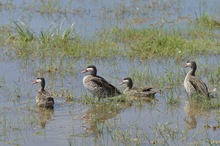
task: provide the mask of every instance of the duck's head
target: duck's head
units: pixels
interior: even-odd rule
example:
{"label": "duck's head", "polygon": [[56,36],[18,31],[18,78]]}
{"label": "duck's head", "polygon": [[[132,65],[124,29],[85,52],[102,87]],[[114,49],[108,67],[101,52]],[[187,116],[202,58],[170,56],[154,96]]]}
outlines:
{"label": "duck's head", "polygon": [[197,65],[196,65],[195,61],[187,61],[185,65],[183,67],[185,68],[190,67],[196,69]]}
{"label": "duck's head", "polygon": [[95,66],[93,65],[91,65],[89,66],[80,73],[83,73],[90,72],[91,75],[96,75],[97,74],[97,70]]}
{"label": "duck's head", "polygon": [[39,90],[44,90],[45,84],[45,80],[42,76],[41,78],[37,78],[36,80],[32,82],[32,84],[36,84],[40,83],[41,85],[41,89]]}
{"label": "duck's head", "polygon": [[122,82],[119,83],[120,85],[125,84],[128,86],[126,87],[132,88],[133,84],[132,79],[129,77],[127,77],[123,79]]}
{"label": "duck's head", "polygon": [[31,83],[35,84],[45,82],[45,80],[42,76],[42,78],[38,78],[34,81]]}

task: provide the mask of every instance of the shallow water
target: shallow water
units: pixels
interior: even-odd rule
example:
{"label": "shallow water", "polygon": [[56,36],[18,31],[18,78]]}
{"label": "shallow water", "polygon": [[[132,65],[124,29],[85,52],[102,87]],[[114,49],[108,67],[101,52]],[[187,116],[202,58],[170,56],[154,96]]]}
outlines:
{"label": "shallow water", "polygon": [[[13,21],[21,21],[28,26],[38,34],[40,34],[40,31],[49,29],[50,27],[54,28],[64,20],[63,29],[68,28],[73,23],[75,24],[75,28],[78,33],[84,37],[90,37],[101,30],[115,26],[132,25],[136,27],[156,27],[175,28],[179,29],[180,28],[185,29],[188,25],[190,21],[194,21],[204,13],[206,13],[218,19],[217,15],[219,12],[218,6],[220,2],[216,0],[212,0],[207,2],[203,0],[194,0],[193,2],[189,0],[183,1],[172,1],[168,0],[164,1],[154,0],[146,2],[142,0],[134,1],[133,0],[127,1],[116,1],[118,0],[109,1],[83,0],[77,1],[67,0],[59,1],[61,0],[45,1],[33,1],[35,0],[27,1],[13,0],[11,1],[3,0],[0,9],[1,16],[2,14],[0,25],[7,25],[9,24],[13,26]],[[57,13],[56,9],[60,10]]]}
{"label": "shallow water", "polygon": [[[142,101],[136,102],[126,105],[120,102],[113,106],[104,104],[92,105],[75,102],[68,102],[64,99],[66,94],[55,97],[56,104],[54,110],[48,111],[35,107],[34,97],[37,91],[38,87],[31,84],[37,75],[36,70],[48,63],[39,64],[40,61],[31,62],[27,61],[26,65],[22,64],[25,60],[10,61],[5,57],[7,61],[1,61],[1,67],[4,72],[1,77],[3,86],[1,89],[1,134],[1,144],[38,145],[67,145],[71,144],[84,145],[104,145],[125,144],[132,145],[140,141],[143,145],[151,143],[157,138],[162,143],[165,139],[168,144],[184,145],[198,141],[201,145],[207,143],[206,139],[218,140],[217,135],[219,134],[219,130],[214,131],[203,127],[207,124],[212,125],[217,125],[218,114],[218,110],[205,111],[201,111],[196,107],[190,107],[187,96],[180,82],[176,88],[164,89],[162,93],[156,95],[158,102],[151,103]],[[75,60],[69,61],[76,72],[73,76],[68,71],[66,76],[59,78],[61,76],[59,72],[52,74],[40,70],[47,82],[47,89],[51,91],[60,91],[62,89],[71,91],[74,98],[78,99],[87,94],[82,84],[82,79],[84,75],[79,73],[88,65],[94,63],[98,68],[98,74],[104,77],[113,84],[121,90],[125,89],[117,84],[126,76],[138,77],[138,73],[142,73],[146,76],[154,75],[159,77],[163,77],[167,69],[171,72],[180,72],[183,78],[179,80],[183,81],[185,72],[182,68],[182,64],[172,60],[168,61],[141,61],[135,60],[131,61],[124,59],[117,58],[109,64],[108,60],[104,61],[96,60],[89,61]],[[212,64],[212,69],[218,66],[218,60],[219,56],[200,56],[197,62],[200,64],[197,74],[202,77],[208,83],[207,77],[200,74],[206,64]],[[170,96],[181,98],[181,103],[177,105],[170,105],[166,103]],[[136,79],[135,84],[146,84],[150,85],[155,82],[144,77],[144,79]],[[125,137],[132,140],[129,144]],[[174,136],[171,140],[168,135],[172,136]],[[168,131],[163,134],[163,130]]]}
{"label": "shallow water", "polygon": [[[190,105],[182,84],[186,73],[189,69],[182,69],[183,63],[175,61],[172,58],[168,60],[157,59],[149,61],[136,59],[130,60],[117,56],[110,59],[99,59],[87,60],[83,58],[76,60],[72,58],[24,59],[19,59],[14,56],[8,55],[3,51],[0,58],[0,107],[1,111],[0,124],[0,145],[102,145],[149,145],[155,143],[159,145],[193,145],[198,143],[201,145],[208,145],[208,140],[219,141],[219,129],[214,130],[204,128],[207,124],[213,126],[217,126],[219,119],[219,109],[207,111],[202,111],[196,106]],[[13,25],[12,21],[20,20],[30,24],[30,27],[37,33],[44,29],[48,29],[52,23],[62,21],[65,17],[64,28],[69,26],[71,23],[75,23],[76,30],[85,37],[89,37],[105,28],[117,25],[124,26],[128,22],[134,21],[133,25],[140,27],[149,27],[156,24],[156,27],[160,27],[161,21],[161,17],[173,23],[164,23],[165,27],[182,25],[185,19],[179,19],[181,15],[191,20],[195,20],[196,16],[206,12],[212,15],[218,13],[219,9],[215,7],[220,2],[215,0],[207,2],[200,0],[179,2],[167,1],[162,2],[158,1],[154,1],[146,2],[141,0],[135,1],[90,1],[83,0],[79,1],[74,1],[67,7],[68,0],[60,3],[61,10],[67,8],[75,11],[64,15],[59,13],[47,14],[39,14],[36,9],[40,9],[42,2],[30,1],[12,1],[9,8],[0,8],[2,17],[0,25]],[[84,68],[92,64],[96,65],[98,69],[98,74],[102,76],[121,90],[125,89],[118,84],[125,77],[129,76],[133,78],[135,85],[153,85],[157,88],[162,87],[162,94],[155,95],[159,102],[150,103],[145,101],[138,101],[127,104],[118,102],[113,104],[109,102],[101,104],[85,104],[77,101],[88,95],[82,84],[82,80],[85,75],[80,73]],[[36,107],[34,99],[36,93],[39,87],[30,83],[38,76],[39,73],[46,78],[46,89],[52,92],[57,92],[55,99],[56,104],[54,110],[47,110]],[[207,84],[210,90],[217,87],[213,84],[209,83],[210,79],[210,72],[215,72],[217,67],[219,67],[219,56],[210,55],[204,56],[198,56],[195,58],[186,57],[185,61],[189,59],[194,59],[199,64],[197,75],[201,77]],[[181,104],[174,105],[166,103],[170,97],[179,98]],[[66,101],[67,96],[73,97],[74,101]],[[31,11],[33,15],[28,14]],[[2,4],[6,3],[2,0]]]}

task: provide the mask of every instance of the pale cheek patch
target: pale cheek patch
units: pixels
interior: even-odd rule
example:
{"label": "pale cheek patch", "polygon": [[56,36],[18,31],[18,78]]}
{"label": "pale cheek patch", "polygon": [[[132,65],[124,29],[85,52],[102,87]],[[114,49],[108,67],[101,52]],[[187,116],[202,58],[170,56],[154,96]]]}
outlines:
{"label": "pale cheek patch", "polygon": [[128,83],[130,81],[126,80],[123,80],[123,83]]}
{"label": "pale cheek patch", "polygon": [[88,68],[85,70],[89,71],[93,71],[93,68]]}
{"label": "pale cheek patch", "polygon": [[35,81],[39,83],[43,81],[41,79],[37,79],[37,80]]}
{"label": "pale cheek patch", "polygon": [[191,63],[187,63],[187,66],[191,66]]}

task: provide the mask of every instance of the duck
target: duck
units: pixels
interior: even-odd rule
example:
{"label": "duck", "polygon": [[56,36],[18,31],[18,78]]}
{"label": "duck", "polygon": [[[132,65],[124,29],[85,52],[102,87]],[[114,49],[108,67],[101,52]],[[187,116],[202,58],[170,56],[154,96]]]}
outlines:
{"label": "duck", "polygon": [[156,92],[152,90],[154,88],[146,86],[144,87],[133,87],[133,82],[131,78],[129,77],[127,77],[123,79],[122,82],[118,83],[121,85],[124,84],[126,85],[126,89],[122,92],[126,95],[137,97],[154,97],[156,93]]}
{"label": "duck", "polygon": [[80,73],[84,73],[89,72],[89,74],[84,77],[83,80],[83,84],[87,91],[93,95],[99,98],[99,101],[102,98],[117,96],[121,94],[121,93],[116,87],[111,84],[106,80],[102,77],[97,75],[97,70],[96,66],[92,65],[89,66]]}
{"label": "duck", "polygon": [[206,85],[199,77],[195,76],[195,73],[197,69],[197,65],[195,61],[187,61],[185,65],[183,67],[185,68],[190,67],[191,69],[187,74],[184,80],[184,87],[189,97],[193,96],[196,92],[197,93],[207,98],[209,98],[209,94],[208,89]]}
{"label": "duck", "polygon": [[36,80],[31,83],[35,84],[39,84],[38,83],[42,86],[41,87],[38,92],[35,98],[37,106],[42,107],[49,108],[53,108],[54,106],[54,99],[52,95],[52,94],[45,90],[45,80],[42,76],[41,78],[37,78]]}

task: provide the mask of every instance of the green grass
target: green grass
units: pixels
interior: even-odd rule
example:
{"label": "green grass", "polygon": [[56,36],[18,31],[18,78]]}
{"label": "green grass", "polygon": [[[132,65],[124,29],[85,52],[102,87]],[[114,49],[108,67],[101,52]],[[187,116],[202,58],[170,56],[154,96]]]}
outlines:
{"label": "green grass", "polygon": [[210,28],[210,29],[217,28],[215,29],[220,28],[220,20],[218,20],[211,16],[205,13],[204,13],[198,18],[197,19],[197,25],[199,25]]}
{"label": "green grass", "polygon": [[177,97],[176,97],[170,96],[172,97],[168,97],[167,102],[167,104],[174,105],[180,105],[181,103],[181,98]]}
{"label": "green grass", "polygon": [[[18,58],[26,58],[27,56],[38,57],[49,57],[49,58],[58,56],[60,57],[64,57],[68,56],[76,58],[80,58],[85,56],[88,58],[101,58],[112,57],[112,55],[116,55],[118,51],[117,50],[117,45],[105,38],[108,36],[102,36],[96,37],[92,40],[84,40],[75,32],[74,28],[74,24],[71,24],[69,28],[65,29],[62,28],[62,22],[53,28],[49,27],[47,31],[41,31],[40,34],[37,34],[31,30],[28,26],[21,22],[15,22],[13,29],[9,30],[4,36],[0,36],[3,38],[4,42],[8,47],[9,51],[12,51],[16,53]],[[2,32],[4,31],[2,27]]]}
{"label": "green grass", "polygon": [[220,67],[219,65],[216,71],[216,75],[217,81],[220,81]]}
{"label": "green grass", "polygon": [[[183,37],[185,32],[179,32],[177,33],[169,32],[162,30],[144,28],[138,29],[125,27],[123,28],[114,28],[113,32],[113,36],[114,34],[116,40],[122,42],[124,45],[124,49],[127,49],[124,53],[125,56],[133,58],[150,59],[152,59],[157,58],[162,56],[165,58],[171,58],[169,57],[178,58],[184,58],[186,54],[191,54],[193,55],[198,54],[202,54],[199,52],[203,52],[203,54],[214,52],[217,50],[215,42],[210,38],[205,40],[200,38],[189,39],[194,36],[192,36],[192,34],[188,34],[187,38]],[[190,33],[190,29],[189,32]]]}
{"label": "green grass", "polygon": [[132,27],[123,27],[125,28],[112,27],[112,30],[104,30],[93,36],[92,39],[85,39],[81,37],[79,33],[76,32],[74,23],[67,28],[63,28],[64,19],[61,23],[50,25],[46,31],[41,30],[39,34],[33,31],[28,25],[21,22],[14,22],[14,25],[6,30],[4,30],[5,26],[0,28],[1,34],[0,36],[4,45],[8,46],[9,52],[16,52],[17,57],[24,58],[28,56],[37,57],[51,57],[58,56],[64,57],[68,56],[76,58],[81,58],[85,56],[89,59],[98,58],[111,58],[116,55],[128,58],[153,59],[162,57],[167,59],[171,57],[175,59],[183,60],[188,53],[191,56],[201,54],[220,54],[219,45],[219,40],[218,42],[219,35],[209,30],[195,28],[184,31],[169,30],[154,28],[143,28],[139,29]]}
{"label": "green grass", "polygon": [[203,110],[210,110],[214,108],[218,108],[220,107],[220,103],[218,98],[210,99],[204,97],[200,95],[193,95],[193,96],[189,98],[189,100],[190,106],[191,106],[198,109]]}
{"label": "green grass", "polygon": [[22,22],[14,22],[14,23],[16,27],[15,26],[15,31],[16,31],[18,36],[16,37],[23,40],[20,40],[25,42],[28,41],[32,41],[34,38],[34,34],[31,30],[29,26],[27,26]]}

